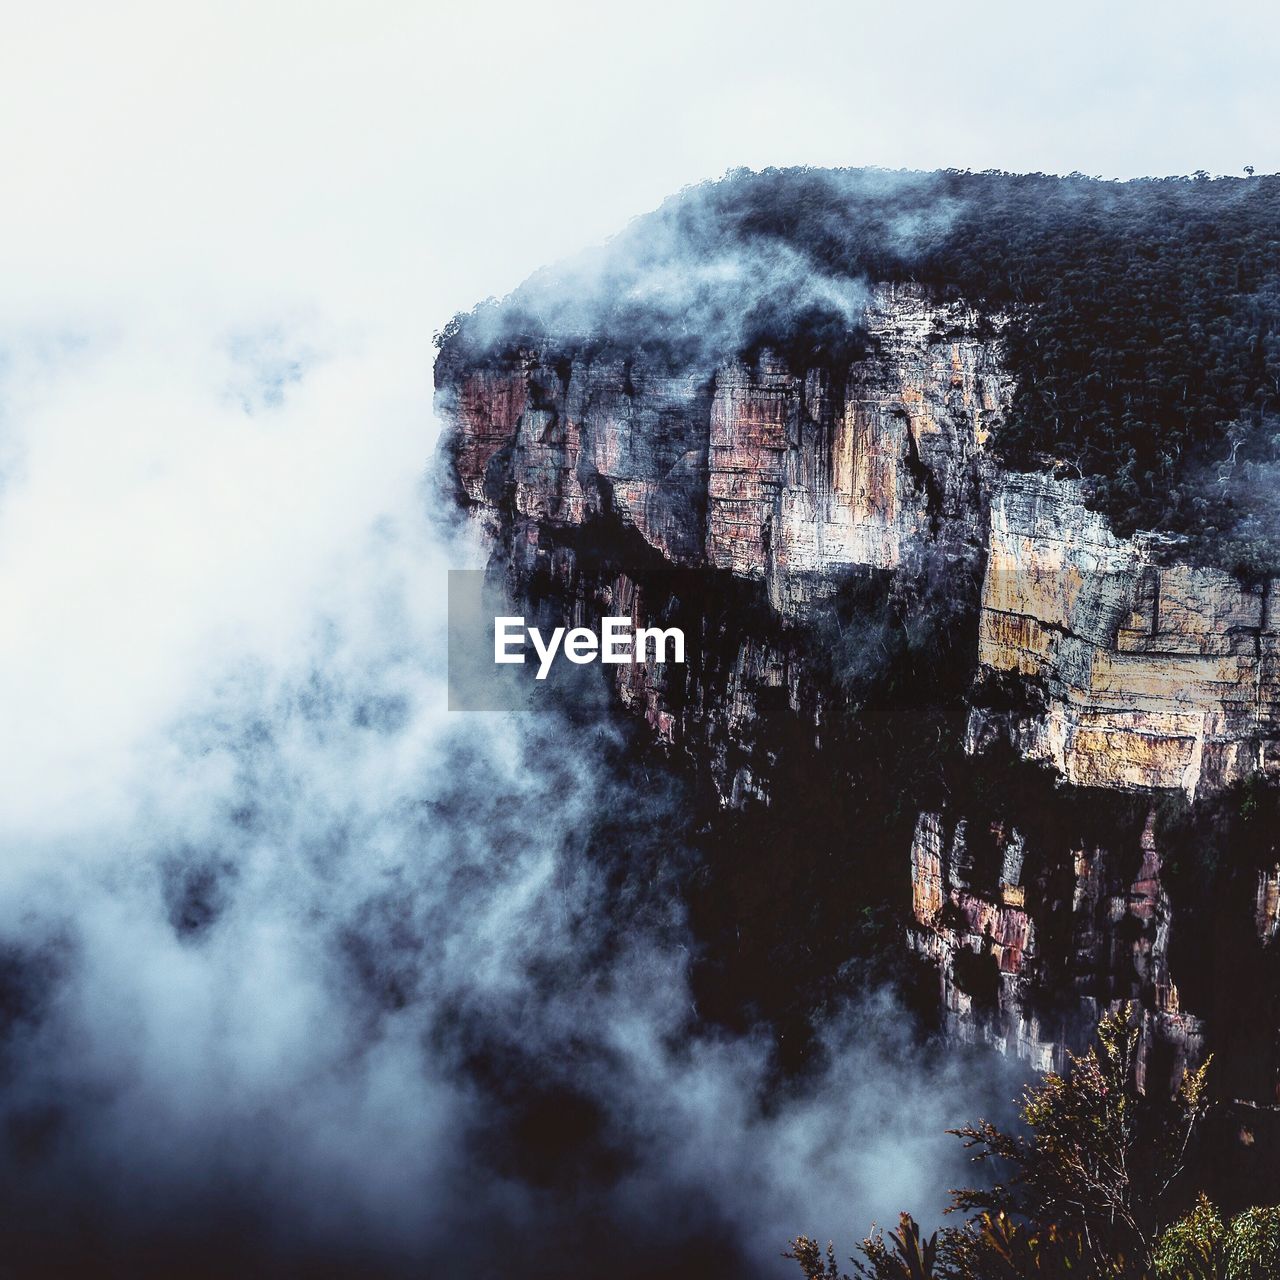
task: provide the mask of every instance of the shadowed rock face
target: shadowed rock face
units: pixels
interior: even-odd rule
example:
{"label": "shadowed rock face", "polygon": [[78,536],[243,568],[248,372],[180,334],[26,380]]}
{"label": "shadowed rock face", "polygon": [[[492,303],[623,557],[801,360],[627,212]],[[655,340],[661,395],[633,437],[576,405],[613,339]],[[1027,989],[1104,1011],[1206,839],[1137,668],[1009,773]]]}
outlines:
{"label": "shadowed rock face", "polygon": [[[914,840],[902,841],[900,882],[910,947],[937,967],[940,1002],[956,1036],[989,1041],[1044,1066],[1059,1060],[1108,1003],[1134,997],[1144,1006],[1144,1058],[1160,1076],[1204,1054],[1206,1027],[1181,1005],[1168,957],[1172,917],[1152,807],[1162,795],[1205,796],[1276,762],[1280,687],[1269,585],[1246,587],[1224,573],[1178,562],[1175,547],[1152,536],[1118,539],[1070,481],[1002,472],[985,447],[1012,395],[999,355],[1000,324],[959,303],[937,304],[916,287],[881,285],[867,292],[865,354],[841,367],[794,369],[776,352],[675,372],[646,354],[564,358],[547,349],[469,365],[446,344],[437,365],[438,400],[461,503],[484,525],[515,592],[535,595],[561,621],[590,625],[605,613],[628,612],[639,626],[680,621],[691,639],[688,667],[629,666],[612,669],[618,696],[711,783],[722,806],[789,803],[775,786],[777,712],[820,758],[848,689],[814,653],[825,609],[857,575],[876,575],[891,598],[950,597],[973,690],[955,750],[978,762],[1001,751],[1053,766],[1070,785],[1151,800],[1147,820],[1102,842],[1065,831],[1053,847],[1007,820],[980,835],[997,856],[980,867],[965,852],[974,832],[964,793],[919,800]],[[1274,892],[1258,888],[1259,936],[1274,932]],[[994,678],[1021,689],[1011,703],[982,694]],[[876,649],[868,644],[859,661],[874,668]]]}

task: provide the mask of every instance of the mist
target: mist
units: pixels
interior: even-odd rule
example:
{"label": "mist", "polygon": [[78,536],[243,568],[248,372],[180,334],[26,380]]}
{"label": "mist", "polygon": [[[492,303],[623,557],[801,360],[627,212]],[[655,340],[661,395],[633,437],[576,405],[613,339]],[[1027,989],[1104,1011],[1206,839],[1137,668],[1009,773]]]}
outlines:
{"label": "mist", "polygon": [[[100,1274],[185,1273],[500,1275],[779,1274],[786,1240],[802,1230],[850,1236],[910,1203],[927,1215],[961,1174],[958,1145],[941,1131],[989,1107],[990,1084],[918,1056],[910,1022],[887,995],[871,994],[823,1027],[823,1065],[807,1081],[779,1085],[766,1034],[732,1037],[699,1021],[686,985],[692,946],[678,892],[691,860],[681,779],[638,765],[632,726],[614,716],[603,690],[539,715],[451,714],[444,709],[444,571],[481,563],[482,548],[442,515],[432,477],[426,374],[384,334],[349,344],[315,317],[248,334],[189,324],[160,343],[149,326],[15,351],[5,371],[6,403],[18,404],[0,533],[6,598],[27,623],[11,641],[2,677],[13,730],[6,743],[0,945],[2,1255],[18,1274],[60,1274],[92,1262]],[[128,424],[128,453],[99,423]]]}
{"label": "mist", "polygon": [[[963,203],[947,192],[939,174],[863,169],[770,171],[758,175],[744,169],[680,190],[651,212],[634,218],[604,243],[537,271],[501,300],[490,299],[453,319],[442,335],[474,359],[502,358],[518,348],[546,345],[559,354],[604,346],[629,358],[654,353],[677,369],[709,371],[732,355],[787,345],[803,332],[809,358],[837,359],[862,340],[870,287],[852,245],[875,245],[877,253],[912,258],[944,239]],[[800,216],[809,219],[810,236],[788,238]]]}
{"label": "mist", "polygon": [[[1274,25],[1265,13],[1145,10],[1077,15],[925,15],[905,34],[889,10],[812,3],[788,18],[803,35],[764,58],[780,17],[771,6],[658,7],[645,21],[592,6],[480,6],[125,3],[30,8],[7,15],[0,128],[0,604],[0,1272],[69,1275],[783,1275],[785,1240],[799,1232],[848,1241],[907,1207],[927,1222],[963,1168],[944,1126],[988,1112],[1014,1089],[990,1069],[923,1054],[888,995],[872,992],[822,1025],[825,1053],[806,1079],[779,1084],[765,1033],[732,1037],[700,1021],[688,993],[691,940],[678,893],[688,865],[682,782],[637,764],[631,731],[602,700],[531,719],[445,712],[444,572],[480,564],[483,552],[444,519],[432,480],[431,333],[482,297],[508,295],[531,271],[614,237],[671,193],[742,164],[994,165],[1121,174],[1274,168]],[[857,288],[779,256],[777,274],[847,315]],[[732,251],[704,263],[708,297],[722,278],[760,288]],[[928,93],[903,89],[923,68],[977,66]],[[690,303],[684,276],[663,277],[661,304],[674,314]],[[1049,41],[1071,74],[1051,75],[1028,51]]]}

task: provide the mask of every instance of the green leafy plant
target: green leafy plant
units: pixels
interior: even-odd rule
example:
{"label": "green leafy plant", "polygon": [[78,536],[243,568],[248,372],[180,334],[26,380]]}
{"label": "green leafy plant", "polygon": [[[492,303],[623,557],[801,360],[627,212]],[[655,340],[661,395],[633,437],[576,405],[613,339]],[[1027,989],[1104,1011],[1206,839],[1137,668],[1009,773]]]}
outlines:
{"label": "green leafy plant", "polygon": [[1160,1280],[1215,1280],[1224,1273],[1223,1249],[1225,1230],[1218,1210],[1202,1192],[1193,1211],[1163,1231],[1154,1251],[1154,1270]]}
{"label": "green leafy plant", "polygon": [[1225,1267],[1225,1280],[1271,1280],[1280,1275],[1280,1206],[1249,1208],[1232,1220],[1227,1232],[1223,1248]]}
{"label": "green leafy plant", "polygon": [[[873,1231],[862,1243],[852,1273],[860,1280],[1034,1280],[1280,1280],[1280,1209],[1249,1209],[1224,1228],[1217,1210],[1203,1195],[1187,1215],[1174,1219],[1187,1202],[1187,1160],[1192,1140],[1207,1110],[1210,1061],[1184,1074],[1173,1098],[1149,1098],[1138,1087],[1135,1068],[1138,1039],[1134,1009],[1126,1004],[1102,1016],[1094,1043],[1084,1054],[1070,1055],[1066,1071],[1045,1073],[1023,1096],[1024,1132],[1009,1133],[986,1121],[954,1131],[980,1162],[999,1174],[992,1184],[955,1190],[949,1211],[966,1216],[962,1226],[946,1228],[925,1238],[916,1220],[904,1212],[896,1232]],[[832,1245],[823,1252],[814,1241],[801,1236],[787,1255],[799,1263],[809,1280],[850,1280],[839,1270]]]}

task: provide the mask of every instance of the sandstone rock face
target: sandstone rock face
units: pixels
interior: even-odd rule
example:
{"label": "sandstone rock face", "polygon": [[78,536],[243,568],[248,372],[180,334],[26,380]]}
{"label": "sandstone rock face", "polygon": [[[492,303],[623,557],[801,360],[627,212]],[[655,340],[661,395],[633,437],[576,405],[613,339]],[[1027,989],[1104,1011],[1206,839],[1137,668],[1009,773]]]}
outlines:
{"label": "sandstone rock face", "polygon": [[1275,937],[1280,920],[1280,863],[1270,868],[1259,872],[1256,898],[1255,925],[1259,937],[1265,941],[1269,941]]}
{"label": "sandstone rock face", "polygon": [[990,338],[980,336],[976,314],[962,307],[933,305],[915,288],[885,286],[872,292],[866,315],[870,352],[837,377],[824,369],[797,373],[767,350],[752,367],[733,359],[714,369],[672,375],[654,357],[605,357],[559,364],[551,353],[525,352],[516,369],[445,370],[438,404],[452,424],[456,472],[466,501],[482,508],[507,495],[518,515],[553,525],[576,525],[609,511],[675,564],[700,564],[766,583],[780,612],[795,613],[828,576],[847,566],[897,567],[921,541],[975,559],[981,554],[983,514],[981,446],[1010,392]]}
{"label": "sandstone rock face", "polygon": [[[914,288],[881,286],[868,295],[865,354],[843,368],[792,369],[778,353],[675,372],[647,353],[561,356],[527,349],[506,363],[468,367],[446,348],[437,367],[438,397],[461,501],[488,527],[515,591],[535,581],[554,585],[570,625],[624,612],[639,625],[669,618],[683,590],[659,588],[637,565],[601,566],[583,551],[604,528],[621,528],[648,559],[677,572],[715,575],[759,594],[763,608],[744,616],[688,617],[689,667],[618,666],[612,672],[617,695],[668,747],[694,761],[727,807],[774,800],[774,749],[763,729],[765,708],[785,708],[821,754],[835,690],[817,680],[800,636],[851,571],[878,573],[896,583],[928,571],[981,586],[966,659],[976,676],[963,749],[981,760],[997,743],[1054,766],[1069,783],[1128,794],[1205,796],[1254,770],[1274,767],[1280,735],[1280,640],[1268,586],[1246,587],[1223,573],[1178,562],[1176,548],[1150,535],[1121,540],[1084,504],[1078,484],[1041,475],[1002,474],[983,448],[1012,394],[999,357],[999,326],[960,304],[939,305]],[[1172,917],[1153,823],[1129,849],[1097,841],[1060,857],[1015,829],[986,830],[956,795],[945,812],[926,808],[901,859],[904,901],[910,876],[909,946],[937,965],[940,1004],[955,1036],[992,1043],[1039,1066],[1060,1064],[1109,1004],[1135,998],[1144,1009],[1143,1065],[1159,1049],[1162,1074],[1204,1054],[1205,1027],[1181,1005],[1168,961]],[[1277,873],[1260,876],[1253,929],[1267,941],[1276,933]],[[1021,688],[1014,706],[983,695],[991,677]],[[988,851],[982,868],[971,857],[975,840]]]}
{"label": "sandstone rock face", "polygon": [[[1274,765],[1280,684],[1276,657],[1280,642],[1272,612],[1270,584],[1247,587],[1223,572],[1169,561],[1169,548],[1152,538],[1116,539],[1100,516],[1086,510],[1076,485],[1043,476],[1005,476],[993,497],[978,642],[978,661],[993,670],[1016,672],[1040,683],[1048,697],[1043,712],[1003,726],[1026,755],[1052,762],[1071,783],[1117,788],[1180,789],[1191,797]],[[990,718],[976,710],[969,730],[976,747],[993,728]]]}
{"label": "sandstone rock face", "polygon": [[800,377],[775,358],[764,359],[754,371],[735,363],[718,371],[712,407],[709,442],[706,559],[709,565],[769,581],[771,599],[783,612],[794,609],[806,590],[796,580],[818,581],[850,565],[895,569],[924,541],[965,557],[977,553],[981,534],[981,448],[1010,391],[989,339],[978,336],[975,316],[959,307],[933,307],[916,289],[885,287],[873,292],[865,317],[872,353],[851,365],[841,387],[817,370]]}
{"label": "sandstone rock face", "polygon": [[464,371],[442,392],[441,403],[454,424],[455,471],[466,500],[480,509],[507,498],[518,516],[554,525],[579,525],[609,509],[638,531],[653,547],[677,563],[699,558],[702,549],[706,484],[707,400],[705,383],[695,376],[672,377],[636,361],[616,359],[582,364],[541,363],[531,352],[518,369]]}
{"label": "sandstone rock face", "polygon": [[[1024,894],[1019,883],[1005,884],[988,896],[970,886],[966,855],[967,822],[962,818],[949,829],[942,813],[923,812],[918,819],[911,849],[914,923],[908,935],[911,946],[937,963],[941,985],[940,996],[946,1025],[953,1037],[966,1042],[983,1040],[1044,1070],[1054,1067],[1056,1043],[1042,1032],[1038,1018],[1026,1008],[1027,971],[1037,958],[1034,921],[1024,907]],[[966,959],[987,963],[989,982],[965,981],[957,957],[962,953]],[[1010,843],[1019,843],[1017,832],[1009,832]]]}
{"label": "sandstone rock face", "polygon": [[[1099,847],[1078,848],[1072,855],[1073,887],[1069,902],[1047,903],[1038,887],[1020,883],[1026,850],[1019,832],[997,828],[988,833],[1003,856],[998,884],[975,884],[967,851],[968,823],[963,818],[949,826],[943,814],[924,811],[918,820],[911,850],[914,928],[908,933],[912,947],[938,963],[941,1007],[950,1033],[964,1042],[982,1041],[1028,1062],[1039,1071],[1063,1068],[1067,1050],[1086,1036],[1104,1009],[1130,999],[1142,1009],[1143,1029],[1139,1058],[1140,1081],[1145,1083],[1149,1063],[1157,1050],[1163,1055],[1160,1085],[1203,1060],[1207,1040],[1201,1020],[1183,1011],[1168,966],[1171,909],[1160,879],[1161,859],[1152,812],[1141,836],[1141,861],[1132,880],[1123,875],[1111,850]],[[1044,953],[1037,941],[1035,910],[1069,915],[1066,948],[1057,957]],[[1046,1018],[1043,996],[1047,967],[1055,965],[1064,971],[1053,1016]],[[964,976],[980,971],[985,962],[991,984]],[[1260,914],[1265,890],[1259,887]]]}

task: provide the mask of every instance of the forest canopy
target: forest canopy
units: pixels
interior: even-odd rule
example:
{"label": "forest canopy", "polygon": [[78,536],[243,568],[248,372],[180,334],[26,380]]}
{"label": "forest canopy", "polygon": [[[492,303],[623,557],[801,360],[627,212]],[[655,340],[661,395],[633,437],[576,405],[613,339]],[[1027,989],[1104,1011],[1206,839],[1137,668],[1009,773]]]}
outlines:
{"label": "forest canopy", "polygon": [[917,282],[941,300],[963,300],[1003,322],[999,336],[1015,388],[1011,409],[992,442],[1006,464],[1021,469],[1054,468],[1087,481],[1091,499],[1123,534],[1142,527],[1186,536],[1201,555],[1250,574],[1280,567],[1280,471],[1280,175],[1174,177],[1126,181],[997,172],[773,169],[732,172],[719,181],[688,188],[633,223],[601,250],[536,275],[501,304],[488,303],[447,325],[440,342],[453,359],[503,359],[530,345],[568,355],[602,349],[661,355],[676,365],[711,367],[726,356],[779,348],[797,365],[840,367],[861,351],[860,305],[870,281]]}

